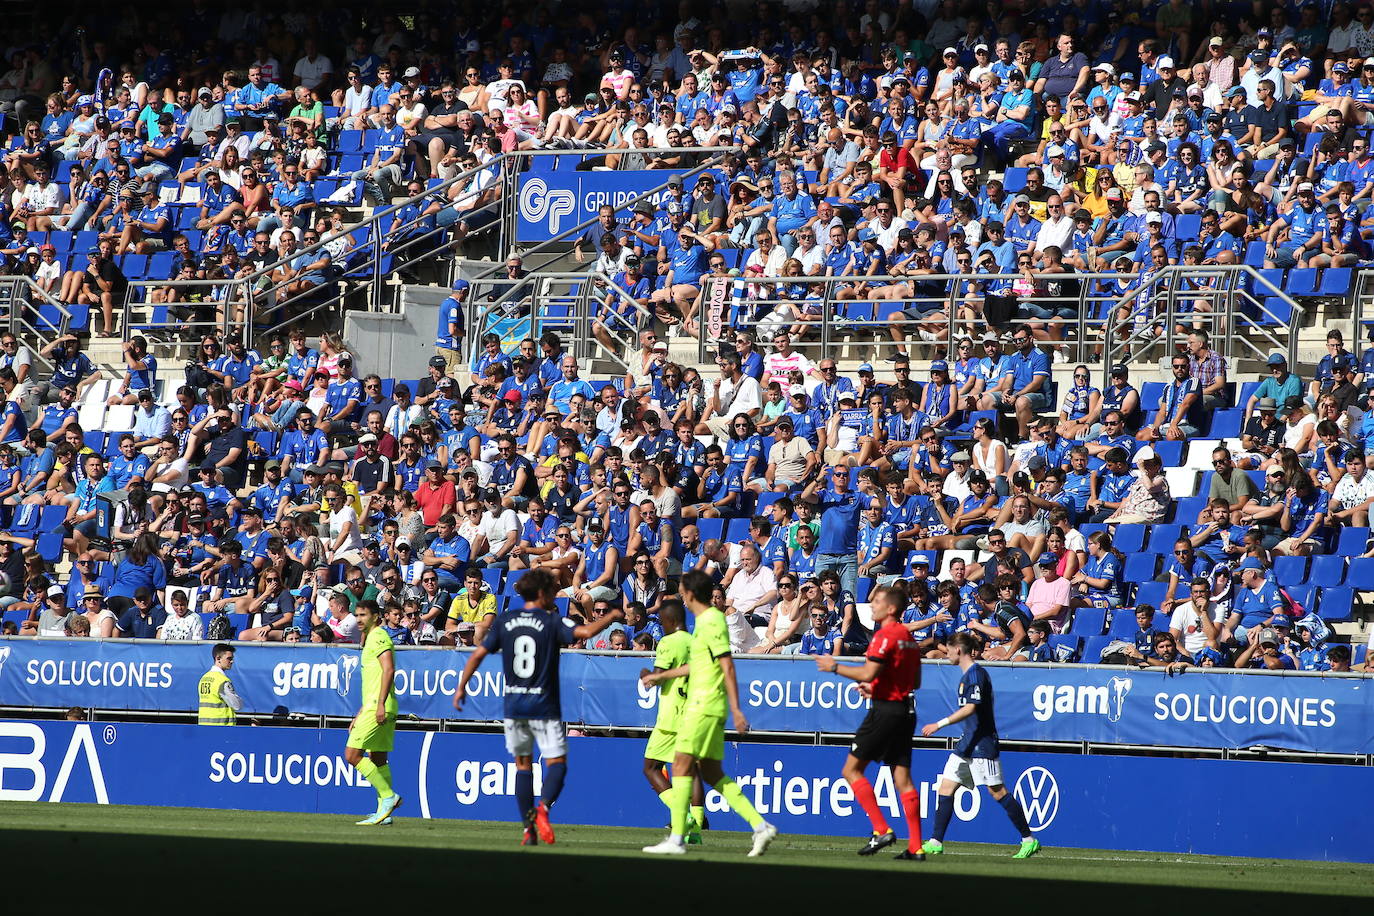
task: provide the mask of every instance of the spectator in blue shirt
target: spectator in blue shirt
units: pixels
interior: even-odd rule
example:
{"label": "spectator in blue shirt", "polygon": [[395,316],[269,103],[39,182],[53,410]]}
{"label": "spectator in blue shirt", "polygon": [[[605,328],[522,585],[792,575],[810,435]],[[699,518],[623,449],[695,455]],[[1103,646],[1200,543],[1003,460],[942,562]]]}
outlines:
{"label": "spectator in blue shirt", "polygon": [[1263,398],[1271,398],[1277,404],[1284,404],[1292,397],[1302,398],[1303,390],[1301,379],[1289,371],[1286,357],[1280,353],[1273,353],[1268,356],[1266,363],[1270,376],[1262,380],[1246,402],[1244,419],[1248,419],[1256,404]]}
{"label": "spectator in blue shirt", "polygon": [[1152,423],[1142,428],[1136,437],[1141,441],[1152,442],[1162,439],[1175,441],[1198,437],[1201,418],[1201,387],[1197,379],[1191,376],[1191,363],[1186,355],[1174,357],[1171,364],[1173,376],[1161,397],[1158,410]]}

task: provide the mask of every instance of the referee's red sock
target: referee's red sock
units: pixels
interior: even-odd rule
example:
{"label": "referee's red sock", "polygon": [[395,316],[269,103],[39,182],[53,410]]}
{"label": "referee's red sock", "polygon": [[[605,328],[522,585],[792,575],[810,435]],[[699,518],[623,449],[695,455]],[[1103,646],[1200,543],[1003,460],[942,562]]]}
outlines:
{"label": "referee's red sock", "polygon": [[888,833],[891,829],[886,820],[877,802],[872,785],[864,776],[860,776],[850,784],[856,799],[867,814],[873,827],[874,832],[880,835]]}
{"label": "referee's red sock", "polygon": [[919,852],[923,843],[921,826],[920,795],[915,789],[901,794],[901,802],[909,832],[908,850],[914,853]]}

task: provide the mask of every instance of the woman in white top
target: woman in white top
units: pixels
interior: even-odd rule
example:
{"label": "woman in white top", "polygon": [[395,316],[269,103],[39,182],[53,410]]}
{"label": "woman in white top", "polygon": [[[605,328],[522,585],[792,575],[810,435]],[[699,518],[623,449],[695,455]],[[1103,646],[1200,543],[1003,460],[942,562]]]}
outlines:
{"label": "woman in white top", "polygon": [[761,642],[748,651],[754,654],[780,654],[791,643],[804,624],[809,625],[808,614],[812,605],[802,598],[799,590],[797,577],[791,573],[785,573],[776,581],[780,600],[773,606],[772,615]]}
{"label": "woman in white top", "polygon": [[995,421],[989,418],[982,418],[975,423],[973,429],[973,441],[969,449],[973,468],[984,472],[999,494],[1005,495],[1008,491],[1005,475],[1009,464],[1007,447],[996,434]]}
{"label": "woman in white top", "polygon": [[542,125],[538,106],[534,100],[528,98],[523,84],[515,83],[510,87],[504,113],[507,124],[517,129],[530,133],[537,133]]}
{"label": "woman in white top", "polygon": [[320,355],[317,367],[317,374],[324,374],[330,382],[335,380],[339,377],[338,362],[345,356],[351,356],[345,347],[342,337],[336,332],[327,332],[321,335],[320,346]]}
{"label": "woman in white top", "polygon": [[1308,411],[1301,397],[1291,397],[1285,405],[1285,420],[1287,427],[1283,437],[1284,446],[1293,450],[1301,458],[1309,457],[1314,451],[1315,435],[1317,420],[1316,415]]}
{"label": "woman in white top", "polygon": [[343,488],[335,486],[326,491],[325,499],[330,511],[328,522],[329,541],[327,546],[330,563],[345,562],[356,565],[362,561],[360,550],[362,539],[357,515],[350,504]]}
{"label": "woman in white top", "polygon": [[118,618],[113,611],[105,607],[102,599],[97,596],[98,601],[88,600],[83,600],[83,612],[90,625],[90,634],[92,638],[110,638],[114,636]]}

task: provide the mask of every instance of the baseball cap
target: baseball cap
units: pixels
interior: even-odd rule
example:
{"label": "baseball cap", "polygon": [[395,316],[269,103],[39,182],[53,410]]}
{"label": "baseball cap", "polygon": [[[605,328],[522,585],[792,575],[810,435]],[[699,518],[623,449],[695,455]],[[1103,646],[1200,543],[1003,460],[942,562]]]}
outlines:
{"label": "baseball cap", "polygon": [[1110,371],[1110,375],[1115,376],[1126,377],[1130,374],[1126,366],[1118,364],[1111,367]]}
{"label": "baseball cap", "polygon": [[287,380],[284,384],[285,388],[296,391],[303,391],[303,386],[299,380],[293,378]]}
{"label": "baseball cap", "polygon": [[1173,69],[1174,67],[1174,61],[1170,56],[1164,55],[1157,58],[1156,63],[1156,70],[1164,68]]}
{"label": "baseball cap", "polygon": [[1209,46],[1222,46],[1225,44],[1225,40],[1219,36],[1212,36],[1209,41]]}
{"label": "baseball cap", "polygon": [[1278,642],[1278,635],[1272,627],[1265,627],[1260,630],[1258,641],[1261,646],[1272,645],[1277,646]]}
{"label": "baseball cap", "polygon": [[1019,194],[1014,198],[1013,203],[1016,204],[1026,203],[1028,204],[1031,202],[1029,197],[1024,194]]}
{"label": "baseball cap", "polygon": [[1251,570],[1262,570],[1263,566],[1257,558],[1252,557],[1248,557],[1240,563],[1238,567],[1238,571]]}
{"label": "baseball cap", "polygon": [[1266,364],[1270,366],[1282,365],[1286,365],[1286,357],[1280,353],[1271,353],[1266,360]]}
{"label": "baseball cap", "polygon": [[1163,222],[1162,215],[1154,210],[1146,214],[1145,221],[1148,224],[1162,224]]}
{"label": "baseball cap", "polygon": [[1261,50],[1257,49],[1250,52],[1249,57],[1250,60],[1257,63],[1267,60],[1268,54]]}
{"label": "baseball cap", "polygon": [[433,368],[442,369],[446,368],[447,364],[447,360],[443,357],[437,355],[430,358],[428,365]]}
{"label": "baseball cap", "polygon": [[[188,523],[193,525],[198,524],[204,524],[206,521],[206,516],[198,513],[197,514],[193,514],[188,517]],[[91,592],[88,588],[88,594]]]}
{"label": "baseball cap", "polygon": [[790,386],[788,392],[789,396],[807,395],[807,392],[804,386],[795,384]]}
{"label": "baseball cap", "polygon": [[1058,558],[1051,552],[1046,552],[1041,554],[1037,562],[1041,566],[1056,566],[1058,562]]}
{"label": "baseball cap", "polygon": [[866,372],[870,373],[874,373],[874,367],[869,363],[866,362],[859,365],[856,372],[862,373]]}
{"label": "baseball cap", "polygon": [[1118,187],[1114,187],[1107,190],[1105,196],[1109,200],[1121,200],[1124,196],[1122,190]]}
{"label": "baseball cap", "polygon": [[1096,66],[1093,70],[1097,71],[1104,72],[1110,75],[1115,75],[1115,69],[1113,65],[1109,63],[1103,63]]}
{"label": "baseball cap", "polygon": [[931,363],[930,370],[932,372],[948,372],[948,363],[943,360],[936,360]]}
{"label": "baseball cap", "polygon": [[843,404],[846,400],[852,403],[857,403],[856,395],[851,391],[844,391],[838,395],[838,402]]}
{"label": "baseball cap", "polygon": [[403,74],[403,78],[419,77],[420,73],[418,68],[413,66],[406,69]]}
{"label": "baseball cap", "polygon": [[1311,192],[1315,190],[1314,185],[1310,182],[1303,182],[1298,185],[1297,190],[1299,192]]}
{"label": "baseball cap", "polygon": [[137,400],[141,402],[144,401],[154,401],[152,390],[146,389],[140,389],[137,393]]}
{"label": "baseball cap", "polygon": [[46,594],[49,597],[60,597],[65,596],[65,590],[63,586],[59,585],[52,585],[47,589]]}
{"label": "baseball cap", "polygon": [[264,464],[264,468],[269,469],[280,468],[281,464],[281,460],[273,458],[268,460]]}
{"label": "baseball cap", "polygon": [[987,483],[988,479],[986,473],[979,469],[974,469],[968,472],[967,478],[968,482],[972,483],[974,482]]}
{"label": "baseball cap", "polygon": [[683,184],[683,180],[681,174],[673,174],[667,180],[667,185],[671,187],[681,187]]}
{"label": "baseball cap", "polygon": [[361,436],[358,441],[360,445],[367,444],[377,443],[378,439],[376,435],[371,433],[368,433]]}
{"label": "baseball cap", "polygon": [[324,471],[323,468],[316,464],[309,464],[302,468],[302,473],[304,474],[323,475]]}
{"label": "baseball cap", "polygon": [[523,395],[517,390],[510,390],[503,397],[504,400],[517,403],[523,401]]}
{"label": "baseball cap", "polygon": [[666,342],[661,340],[654,343],[651,349],[651,352],[667,352],[669,348]]}
{"label": "baseball cap", "polygon": [[1300,396],[1291,396],[1286,399],[1283,406],[1285,411],[1292,411],[1304,407],[1304,399]]}

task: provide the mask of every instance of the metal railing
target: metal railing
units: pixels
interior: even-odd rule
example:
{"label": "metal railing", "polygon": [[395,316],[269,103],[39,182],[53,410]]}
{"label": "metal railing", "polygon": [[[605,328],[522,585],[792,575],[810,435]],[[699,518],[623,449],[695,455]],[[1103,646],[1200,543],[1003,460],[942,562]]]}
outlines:
{"label": "metal railing", "polygon": [[[204,287],[223,288],[214,301],[232,301],[242,308],[242,316],[234,319],[227,310],[214,321],[176,322],[177,328],[214,327],[224,333],[239,331],[249,344],[261,315],[286,308],[290,315],[255,332],[263,337],[340,304],[347,296],[362,292],[371,311],[383,309],[383,289],[401,261],[404,267],[422,264],[447,249],[450,231],[460,222],[482,223],[467,236],[495,233],[498,252],[514,247],[518,213],[518,178],[532,156],[584,157],[613,151],[591,150],[526,150],[497,154],[480,165],[426,188],[421,194],[376,209],[365,220],[342,229],[357,241],[351,252],[363,251],[363,257],[348,257],[346,269],[332,269],[325,282],[295,296],[280,295],[293,280],[272,281],[275,264],[240,277],[211,280],[135,280],[121,308],[124,339],[132,334],[135,310],[149,304],[146,294],[154,288],[191,292]],[[425,225],[467,193],[464,185],[493,170],[498,172],[482,192],[494,185],[499,189],[494,199],[479,207],[453,212],[454,221]],[[670,174],[693,175],[716,164],[714,160],[687,170],[665,172],[665,184],[622,202],[619,209],[630,209],[636,202],[663,192]],[[677,147],[636,150],[639,154],[678,153],[694,155],[723,153],[731,147]],[[319,242],[296,249],[291,258],[314,254],[334,244],[339,235],[326,233]],[[596,220],[589,220],[534,246],[539,251],[584,230]],[[418,214],[397,221],[398,215],[412,207],[420,208]]]}
{"label": "metal railing", "polygon": [[[0,321],[9,332],[29,344],[32,357],[50,372],[55,364],[41,353],[43,347],[71,330],[75,318],[69,306],[57,299],[37,285],[32,278],[25,276],[0,276]],[[58,320],[55,326],[41,316],[42,305],[56,310]],[[96,309],[98,304],[87,308]]]}
{"label": "metal railing", "polygon": [[[1303,325],[1307,310],[1261,272],[1246,264],[1232,265],[1171,265],[1146,275],[1137,286],[1123,291],[1110,314],[1106,331],[1107,347],[1103,367],[1103,384],[1109,383],[1109,366],[1137,362],[1156,346],[1162,346],[1164,354],[1173,354],[1181,344],[1179,338],[1195,327],[1209,331],[1211,347],[1232,365],[1244,358],[1264,360],[1271,351],[1282,350],[1290,366],[1297,365],[1298,328]],[[1286,316],[1270,304],[1275,298],[1289,310]]]}

